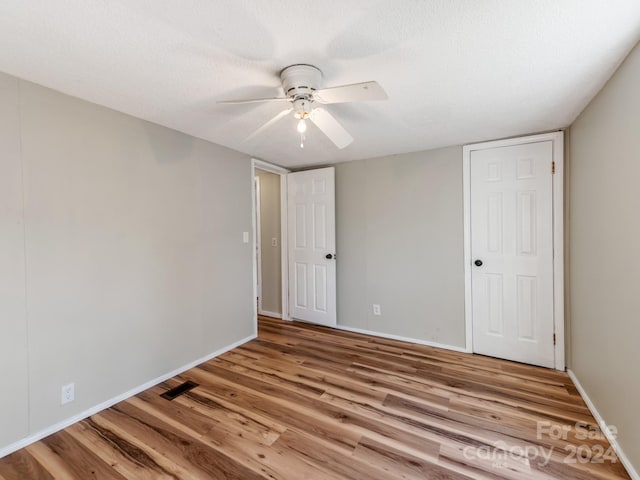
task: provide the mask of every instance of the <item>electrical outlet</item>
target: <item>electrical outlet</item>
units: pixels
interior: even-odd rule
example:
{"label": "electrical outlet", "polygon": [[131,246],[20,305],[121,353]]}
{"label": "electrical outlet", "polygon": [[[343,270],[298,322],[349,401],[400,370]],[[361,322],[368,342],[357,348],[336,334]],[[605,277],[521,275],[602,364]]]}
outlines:
{"label": "electrical outlet", "polygon": [[249,232],[243,232],[243,237],[242,235],[243,241],[243,243],[249,243]]}
{"label": "electrical outlet", "polygon": [[277,247],[278,245],[278,241],[276,237],[273,237],[271,241],[272,247]]}
{"label": "electrical outlet", "polygon": [[374,304],[372,305],[373,309],[373,315],[378,316],[382,315],[381,314],[381,308],[379,304]]}
{"label": "electrical outlet", "polygon": [[70,402],[74,401],[75,395],[75,387],[74,383],[73,383],[66,385],[62,386],[61,391],[61,404],[63,405]]}

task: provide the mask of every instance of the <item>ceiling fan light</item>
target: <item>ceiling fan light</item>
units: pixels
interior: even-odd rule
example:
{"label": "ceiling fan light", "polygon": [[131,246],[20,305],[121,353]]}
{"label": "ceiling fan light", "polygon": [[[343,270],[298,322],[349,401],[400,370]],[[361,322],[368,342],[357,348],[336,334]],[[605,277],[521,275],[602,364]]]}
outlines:
{"label": "ceiling fan light", "polygon": [[297,125],[297,131],[302,134],[303,133],[307,130],[307,126],[304,118],[303,118],[301,119],[300,119]]}

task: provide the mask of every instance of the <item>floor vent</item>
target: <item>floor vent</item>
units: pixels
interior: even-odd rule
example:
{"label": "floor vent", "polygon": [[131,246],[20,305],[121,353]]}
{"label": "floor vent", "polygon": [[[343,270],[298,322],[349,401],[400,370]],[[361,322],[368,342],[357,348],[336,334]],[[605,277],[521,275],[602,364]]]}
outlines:
{"label": "floor vent", "polygon": [[168,400],[172,400],[185,393],[198,386],[198,384],[191,381],[187,381],[161,394],[161,398],[162,397]]}

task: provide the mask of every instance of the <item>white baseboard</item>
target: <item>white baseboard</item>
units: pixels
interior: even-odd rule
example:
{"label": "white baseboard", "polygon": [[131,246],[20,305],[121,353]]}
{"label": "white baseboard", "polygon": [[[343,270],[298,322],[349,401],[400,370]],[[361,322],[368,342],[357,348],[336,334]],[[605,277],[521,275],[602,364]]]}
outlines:
{"label": "white baseboard", "polygon": [[147,382],[71,417],[35,433],[14,443],[0,449],[0,458],[1,458],[59,431],[73,424],[91,416],[120,402],[188,370],[198,365],[214,358],[251,340],[257,337],[253,334],[247,337],[215,351],[201,358],[161,376]]}
{"label": "white baseboard", "polygon": [[282,314],[280,313],[272,312],[260,309],[258,313],[259,315],[271,317],[279,319],[282,319]]}
{"label": "white baseboard", "polygon": [[378,337],[402,341],[438,348],[464,353],[468,353],[467,348],[454,346],[428,341],[379,332],[357,328],[340,325],[336,325],[329,328],[334,328],[355,333],[359,333]]}
{"label": "white baseboard", "polygon": [[640,476],[622,449],[616,438],[611,435],[607,427],[607,424],[591,400],[579,381],[575,374],[571,369],[567,369],[567,372],[598,424],[601,430],[604,434],[611,445],[612,448],[629,474],[632,480],[640,480]]}

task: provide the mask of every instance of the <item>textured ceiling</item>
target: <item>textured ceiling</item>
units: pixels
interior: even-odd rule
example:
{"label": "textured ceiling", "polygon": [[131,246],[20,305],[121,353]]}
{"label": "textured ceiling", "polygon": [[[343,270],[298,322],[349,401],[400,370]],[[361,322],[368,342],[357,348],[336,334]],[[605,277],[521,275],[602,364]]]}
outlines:
{"label": "textured ceiling", "polygon": [[[225,0],[3,0],[0,4],[0,70],[52,88],[286,166],[321,164],[420,150],[560,128],[569,125],[608,78],[640,36],[640,1],[632,0]],[[377,79],[389,95],[387,102],[330,105],[329,109],[356,140],[348,147],[339,151],[315,127],[310,125],[304,150],[300,149],[293,118],[286,118],[249,142],[243,139],[282,109],[282,104],[218,105],[217,100],[282,95],[278,74],[283,67],[296,63],[312,63],[324,71],[323,87]]]}

